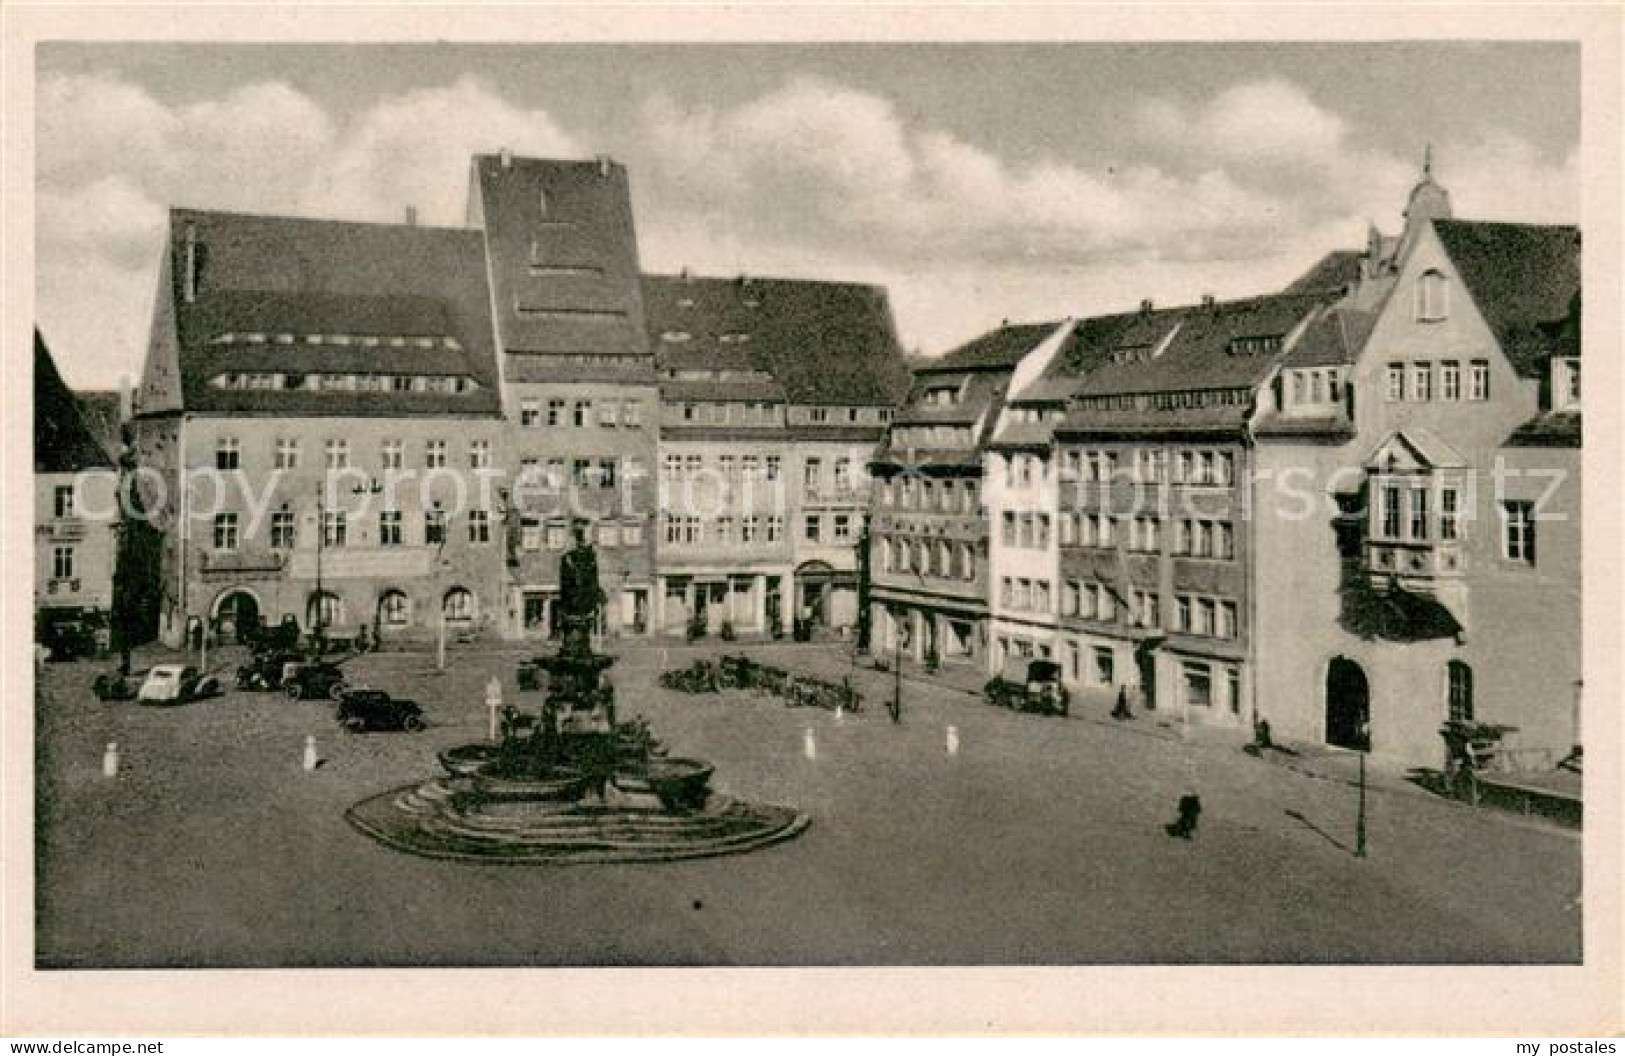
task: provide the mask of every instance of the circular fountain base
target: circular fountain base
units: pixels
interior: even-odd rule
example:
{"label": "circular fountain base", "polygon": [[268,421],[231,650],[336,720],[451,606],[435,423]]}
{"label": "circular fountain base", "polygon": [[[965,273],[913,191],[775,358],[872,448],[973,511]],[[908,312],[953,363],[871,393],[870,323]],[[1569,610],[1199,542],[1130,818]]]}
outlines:
{"label": "circular fountain base", "polygon": [[806,816],[790,808],[750,803],[712,794],[702,808],[678,813],[648,806],[551,802],[491,802],[478,795],[470,778],[448,777],[406,786],[363,801],[347,810],[346,819],[361,832],[393,848],[426,857],[500,864],[572,864],[660,862],[743,853],[795,837],[809,824]]}

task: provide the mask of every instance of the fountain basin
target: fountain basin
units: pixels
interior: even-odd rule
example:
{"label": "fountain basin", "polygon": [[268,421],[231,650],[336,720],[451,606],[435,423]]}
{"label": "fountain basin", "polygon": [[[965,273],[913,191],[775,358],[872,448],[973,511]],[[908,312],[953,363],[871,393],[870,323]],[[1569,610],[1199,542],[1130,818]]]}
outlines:
{"label": "fountain basin", "polygon": [[444,769],[453,777],[471,777],[477,775],[497,757],[499,750],[498,745],[481,742],[477,742],[453,747],[440,752],[437,757]]}
{"label": "fountain basin", "polygon": [[709,797],[709,782],[715,767],[704,761],[679,757],[675,758],[655,758],[642,765],[617,770],[610,780],[616,789],[638,799],[652,798],[667,810],[681,812],[695,811],[704,807]]}
{"label": "fountain basin", "polygon": [[575,802],[584,796],[591,782],[591,776],[573,769],[558,766],[546,776],[520,778],[499,776],[486,772],[476,771],[470,775],[474,796],[479,801],[491,803],[536,802]]}

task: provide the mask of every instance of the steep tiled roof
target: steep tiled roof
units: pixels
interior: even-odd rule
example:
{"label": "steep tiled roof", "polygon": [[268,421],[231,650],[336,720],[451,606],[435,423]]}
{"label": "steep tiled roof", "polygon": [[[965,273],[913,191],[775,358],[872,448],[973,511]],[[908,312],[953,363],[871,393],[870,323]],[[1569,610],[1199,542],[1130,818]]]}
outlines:
{"label": "steep tiled roof", "polygon": [[992,368],[1011,369],[1030,351],[1056,330],[1060,320],[1043,323],[1004,325],[951,350],[931,362],[919,372],[934,373]]}
{"label": "steep tiled roof", "polygon": [[78,402],[63,380],[41,335],[36,329],[34,336],[34,465],[35,473],[70,473],[93,468],[111,468],[114,462],[83,419]]}
{"label": "steep tiled roof", "polygon": [[1519,426],[1505,441],[1505,447],[1580,447],[1582,439],[1582,417],[1579,411],[1545,412]]}
{"label": "steep tiled roof", "polygon": [[117,390],[81,390],[75,393],[82,419],[100,445],[108,452],[116,455],[123,446],[122,396]]}
{"label": "steep tiled roof", "polygon": [[[649,350],[643,325],[637,249],[626,168],[609,161],[565,161],[482,155],[473,160],[471,219],[483,225],[489,252],[499,340],[504,350],[559,353],[644,354]],[[536,360],[526,365],[541,368],[550,361]],[[518,380],[545,381],[548,377],[526,377]]]}
{"label": "steep tiled roof", "polygon": [[1271,352],[1245,352],[1232,349],[1232,342],[1253,338],[1285,339],[1314,309],[1332,298],[1323,294],[1278,294],[1177,310],[1178,329],[1161,353],[1146,361],[1104,363],[1088,374],[1080,388],[1079,395],[1151,393],[1246,387],[1259,383],[1281,358],[1287,347]]}
{"label": "steep tiled roof", "polygon": [[[499,385],[481,235],[477,231],[173,210],[160,316],[173,319],[172,335],[155,326],[142,411],[183,409],[149,397],[157,373],[168,370],[163,344],[174,341],[184,410],[216,413],[369,416],[500,413]],[[237,371],[437,375],[472,377],[477,387],[464,394],[219,389],[209,383],[214,376]],[[410,340],[398,347],[385,340],[368,348],[356,338],[434,338],[427,349]],[[196,298],[185,297],[187,258],[195,259]],[[223,341],[225,335],[264,334],[266,342]],[[293,344],[276,343],[275,334],[292,334]]]}
{"label": "steep tiled roof", "polygon": [[885,290],[873,285],[789,279],[745,277],[732,278],[645,275],[642,280],[642,296],[649,340],[660,366],[709,364],[714,370],[735,369],[746,363],[773,376],[789,402],[802,404],[893,405],[908,389],[908,373],[897,339]]}
{"label": "steep tiled roof", "polygon": [[1517,370],[1525,376],[1538,377],[1544,372],[1546,360],[1553,350],[1553,325],[1561,326],[1580,287],[1580,234],[1575,226],[1551,226],[1440,219],[1433,222],[1434,229],[1486,321]]}
{"label": "steep tiled roof", "polygon": [[1376,322],[1377,312],[1345,308],[1335,308],[1328,311],[1311,323],[1282,365],[1289,368],[1346,365],[1355,362]]}
{"label": "steep tiled roof", "polygon": [[1361,273],[1361,263],[1365,256],[1365,250],[1337,250],[1328,253],[1284,289],[1284,293],[1308,293],[1325,292],[1340,293],[1359,280]]}

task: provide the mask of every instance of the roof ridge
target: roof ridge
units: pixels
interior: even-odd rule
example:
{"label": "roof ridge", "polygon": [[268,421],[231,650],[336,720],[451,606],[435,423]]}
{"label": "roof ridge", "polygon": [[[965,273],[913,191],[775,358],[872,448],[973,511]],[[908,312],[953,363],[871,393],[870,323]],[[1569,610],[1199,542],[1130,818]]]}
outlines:
{"label": "roof ridge", "polygon": [[315,224],[436,233],[453,233],[483,236],[483,229],[458,225],[441,225],[387,221],[376,221],[232,210],[202,208],[186,206],[169,206],[168,211],[171,222],[180,215],[233,220],[256,220],[300,224]]}

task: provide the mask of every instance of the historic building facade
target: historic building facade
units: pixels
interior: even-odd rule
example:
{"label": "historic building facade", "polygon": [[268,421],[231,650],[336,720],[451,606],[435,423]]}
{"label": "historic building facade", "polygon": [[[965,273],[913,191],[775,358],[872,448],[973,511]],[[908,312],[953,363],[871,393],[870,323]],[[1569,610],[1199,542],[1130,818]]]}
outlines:
{"label": "historic building facade", "polygon": [[1172,712],[1187,721],[1241,724],[1252,718],[1251,657],[1264,645],[1252,631],[1255,577],[1263,557],[1254,545],[1247,502],[1254,469],[1248,430],[1260,389],[1333,295],[1282,294],[1158,310],[1147,304],[1140,312],[1086,321],[1083,357],[1093,364],[1075,391],[1071,410],[1056,430],[1061,482],[1059,615],[1063,670],[1076,685],[1124,691],[1146,709]]}
{"label": "historic building facade", "polygon": [[501,511],[492,480],[502,433],[500,380],[492,338],[490,303],[480,232],[173,210],[160,273],[158,299],[135,421],[145,505],[162,531],[160,636],[175,645],[196,627],[227,636],[249,624],[293,620],[334,635],[478,634],[500,624]]}
{"label": "historic building facade", "polygon": [[907,382],[885,291],[870,286],[741,276],[725,279],[684,274],[643,279],[650,340],[657,352],[661,391],[661,528],[657,539],[664,630],[682,634],[692,622],[712,633],[726,623],[738,632],[788,633],[797,621],[848,632],[857,620],[858,550],[868,500],[867,463]]}
{"label": "historic building facade", "polygon": [[37,616],[49,610],[51,616],[105,618],[112,608],[117,520],[117,473],[112,453],[87,418],[74,394],[64,382],[40,333],[34,334],[34,570],[34,603]]}
{"label": "historic building facade", "polygon": [[582,162],[517,158],[505,152],[473,159],[468,221],[483,234],[502,382],[502,412],[506,422],[503,467],[510,482],[503,573],[503,632],[506,637],[547,638],[559,631],[554,613],[560,559],[570,546],[572,522],[582,520],[597,551],[607,594],[602,629],[636,636],[654,631],[657,617],[653,557],[655,550],[655,463],[659,424],[659,400],[652,352],[647,340],[628,176],[625,167],[603,158]]}
{"label": "historic building facade", "polygon": [[985,665],[989,662],[989,528],[985,494],[985,455],[1000,418],[1013,375],[1024,357],[1053,336],[1061,323],[1005,325],[917,369],[910,389],[883,444],[874,456],[870,564],[872,580],[871,621],[874,648],[889,653],[903,651],[917,660]]}
{"label": "historic building facade", "polygon": [[1550,766],[1577,746],[1581,667],[1580,574],[1579,233],[1573,228],[1454,220],[1444,190],[1426,176],[1411,197],[1399,237],[1373,236],[1338,307],[1283,364],[1256,432],[1261,478],[1291,475],[1296,487],[1258,489],[1257,546],[1269,561],[1293,572],[1259,581],[1259,704],[1281,733],[1434,766],[1444,757],[1439,728],[1452,717],[1509,726],[1504,755],[1516,765]]}

